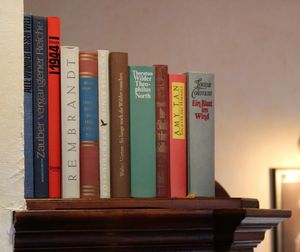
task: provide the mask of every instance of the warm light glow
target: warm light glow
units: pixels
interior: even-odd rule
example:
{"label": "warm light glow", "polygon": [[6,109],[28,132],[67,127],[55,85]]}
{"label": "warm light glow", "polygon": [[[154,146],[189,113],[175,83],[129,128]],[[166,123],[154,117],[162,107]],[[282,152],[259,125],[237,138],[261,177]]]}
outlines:
{"label": "warm light glow", "polygon": [[300,171],[298,170],[284,170],[286,171],[282,171],[282,182],[285,183],[293,183],[300,182]]}
{"label": "warm light glow", "polygon": [[290,149],[290,153],[284,153],[284,155],[279,159],[281,160],[275,161],[277,162],[272,165],[275,167],[291,167],[291,168],[295,167],[299,167],[300,165],[300,157],[299,152],[294,151],[293,153]]}

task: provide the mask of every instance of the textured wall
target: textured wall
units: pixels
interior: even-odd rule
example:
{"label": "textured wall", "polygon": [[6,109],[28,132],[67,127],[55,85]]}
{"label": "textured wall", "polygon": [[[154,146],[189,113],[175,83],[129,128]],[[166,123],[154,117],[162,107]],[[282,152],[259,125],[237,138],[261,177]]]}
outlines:
{"label": "textured wall", "polygon": [[[194,70],[214,72],[216,77],[216,177],[232,196],[258,198],[262,207],[270,208],[269,168],[276,166],[299,166],[300,162],[297,141],[300,130],[300,24],[300,1],[292,0],[283,1],[279,0],[161,0],[84,0],[51,0],[45,1],[31,0],[26,2],[25,7],[28,11],[42,15],[58,15],[62,17],[62,41],[64,45],[78,45],[83,50],[94,50],[98,48],[105,48],[115,51],[128,51],[130,64],[148,65],[156,63],[168,63],[172,72],[183,72],[187,70]],[[257,252],[269,252],[271,245],[269,237],[258,247]]]}
{"label": "textured wall", "polygon": [[23,1],[17,0],[0,0],[0,32],[1,36],[0,45],[0,67],[1,71],[0,84],[0,250],[4,252],[12,251],[12,230],[11,226],[12,220],[12,210],[22,208],[24,203],[23,196],[23,135],[23,47]]}

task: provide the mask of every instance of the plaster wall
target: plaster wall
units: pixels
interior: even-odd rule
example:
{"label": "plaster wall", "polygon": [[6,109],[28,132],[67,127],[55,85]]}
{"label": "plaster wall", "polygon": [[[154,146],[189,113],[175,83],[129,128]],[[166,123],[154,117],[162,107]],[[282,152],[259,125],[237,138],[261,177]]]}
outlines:
{"label": "plaster wall", "polygon": [[0,32],[1,36],[0,43],[0,67],[1,71],[0,80],[0,250],[4,252],[12,251],[13,238],[12,219],[12,211],[15,209],[20,209],[24,207],[23,192],[24,171],[23,130],[23,1],[17,0],[0,0]]}

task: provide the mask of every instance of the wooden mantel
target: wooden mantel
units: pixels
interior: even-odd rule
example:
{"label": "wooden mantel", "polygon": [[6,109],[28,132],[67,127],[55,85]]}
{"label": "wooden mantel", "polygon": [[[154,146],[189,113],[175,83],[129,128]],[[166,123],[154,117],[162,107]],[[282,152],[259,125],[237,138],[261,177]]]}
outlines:
{"label": "wooden mantel", "polygon": [[194,199],[119,199],[97,200],[27,200],[27,210],[14,212],[15,242],[15,251],[113,251],[236,251],[251,252],[264,238],[265,232],[291,216],[291,212],[286,210],[278,210],[260,209],[257,200],[237,198],[198,198]]}

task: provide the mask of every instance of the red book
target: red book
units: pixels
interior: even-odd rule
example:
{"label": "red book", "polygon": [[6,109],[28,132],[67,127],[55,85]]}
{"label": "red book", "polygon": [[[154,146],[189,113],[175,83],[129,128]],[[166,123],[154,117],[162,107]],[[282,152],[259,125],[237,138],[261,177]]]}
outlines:
{"label": "red book", "polygon": [[156,191],[157,197],[162,198],[166,198],[170,197],[170,161],[169,148],[170,144],[169,123],[169,90],[168,69],[168,65],[155,65],[155,75],[156,109]]}
{"label": "red book", "polygon": [[169,106],[170,112],[169,116],[170,128],[170,189],[171,197],[181,198],[186,196],[186,156],[186,76],[183,74],[169,74]]}
{"label": "red book", "polygon": [[61,149],[60,126],[60,21],[59,17],[47,17],[48,27],[48,132],[49,154],[49,198],[61,198]]}

